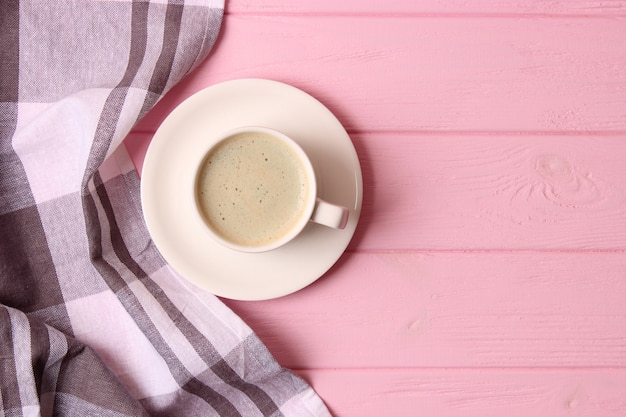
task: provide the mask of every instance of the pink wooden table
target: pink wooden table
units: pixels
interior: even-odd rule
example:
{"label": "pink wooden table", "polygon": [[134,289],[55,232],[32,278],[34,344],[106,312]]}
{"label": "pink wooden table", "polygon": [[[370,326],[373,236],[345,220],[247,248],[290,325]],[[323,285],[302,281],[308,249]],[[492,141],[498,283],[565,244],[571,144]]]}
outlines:
{"label": "pink wooden table", "polygon": [[228,0],[223,30],[213,55],[192,75],[170,92],[125,141],[138,168],[154,130],[175,106],[198,90],[222,81],[247,77],[269,78],[289,83],[315,96],[334,112],[347,129],[359,154],[364,176],[364,205],[360,224],[347,252],[327,275],[308,288],[287,297],[265,302],[227,302],[259,335],[282,365],[295,370],[312,384],[336,416],[507,416],[626,416],[626,1],[390,0]]}

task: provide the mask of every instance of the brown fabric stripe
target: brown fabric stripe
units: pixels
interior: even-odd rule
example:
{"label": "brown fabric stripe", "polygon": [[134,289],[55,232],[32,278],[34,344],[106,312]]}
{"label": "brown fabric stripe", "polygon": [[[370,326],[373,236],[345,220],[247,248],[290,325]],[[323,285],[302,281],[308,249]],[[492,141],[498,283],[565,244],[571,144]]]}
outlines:
{"label": "brown fabric stripe", "polygon": [[183,389],[200,397],[214,408],[217,412],[219,416],[238,417],[242,417],[242,416],[232,403],[231,403],[224,397],[205,384],[195,378],[193,378],[182,386]]}
{"label": "brown fabric stripe", "polygon": [[83,192],[87,193],[87,185],[91,177],[103,162],[112,141],[120,115],[119,112],[122,108],[129,88],[132,84],[143,61],[146,51],[149,2],[133,1],[129,58],[126,70],[121,80],[108,96],[103,107],[94,137],[82,184]]}
{"label": "brown fabric stripe", "polygon": [[148,91],[155,94],[147,94],[140,112],[139,113],[138,120],[142,118],[155,103],[157,99],[164,91],[170,76],[175,56],[177,50],[182,18],[184,9],[184,5],[170,0],[167,6],[166,12],[164,29],[161,53],[160,54],[149,84]]}
{"label": "brown fabric stripe", "polygon": [[11,143],[16,128],[19,93],[19,0],[7,0],[0,2],[0,151],[0,214],[6,213],[25,206],[34,204],[34,200],[29,191],[28,182],[21,162],[13,150]]}
{"label": "brown fabric stripe", "polygon": [[221,360],[211,367],[211,370],[223,380],[231,386],[239,390],[249,397],[265,417],[282,417],[283,415],[271,397],[259,387],[243,380],[228,364],[225,360]]}
{"label": "brown fabric stripe", "polygon": [[165,22],[162,45],[162,49],[157,62],[149,87],[149,91],[159,94],[163,93],[165,87],[170,75],[178,45],[179,38],[184,7],[183,3],[174,2],[170,0],[166,10]]}
{"label": "brown fabric stripe", "polygon": [[2,42],[2,47],[0,47],[0,102],[9,103],[16,103],[18,98],[19,84],[19,13],[19,0],[3,0],[0,4],[0,39]]}
{"label": "brown fabric stripe", "polygon": [[[0,138],[0,215],[21,209],[36,204],[34,198],[30,189],[30,185],[23,165],[20,159],[13,149],[11,142],[13,132],[7,122],[5,138]],[[2,105],[0,105],[0,118],[10,113],[14,113],[17,120],[17,106],[7,106],[7,113],[2,114]]]}
{"label": "brown fabric stripe", "polygon": [[56,305],[64,305],[64,299],[59,285],[53,260],[50,251],[36,205],[8,213],[0,216],[0,229],[3,233],[0,243],[0,302],[8,306],[16,308],[28,313]]}
{"label": "brown fabric stripe", "polygon": [[129,59],[126,71],[118,87],[130,87],[145,56],[147,39],[148,17],[149,2],[145,1],[140,1],[134,0],[132,3],[132,21],[131,25],[132,31],[130,41]]}
{"label": "brown fabric stripe", "polygon": [[0,378],[0,391],[2,403],[2,410],[9,410],[13,409],[18,410],[21,406],[21,400],[17,389],[18,385],[15,354],[13,346],[13,338],[18,336],[13,333],[10,316],[8,310],[4,307],[0,305],[0,374],[3,378]]}
{"label": "brown fabric stripe", "polygon": [[46,367],[50,354],[50,343],[48,330],[42,322],[33,319],[29,317],[29,324],[31,336],[30,338],[31,346],[31,361],[33,374],[35,382],[35,388],[41,400],[42,393],[42,384],[44,376],[47,371]]}

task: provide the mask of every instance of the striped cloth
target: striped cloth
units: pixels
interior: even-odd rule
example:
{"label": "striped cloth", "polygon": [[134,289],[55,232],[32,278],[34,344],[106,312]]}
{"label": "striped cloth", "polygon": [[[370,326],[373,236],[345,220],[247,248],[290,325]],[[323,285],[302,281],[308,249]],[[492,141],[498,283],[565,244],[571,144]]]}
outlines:
{"label": "striped cloth", "polygon": [[325,405],[302,379],[279,366],[261,342],[238,317],[213,296],[193,288],[170,269],[154,247],[144,224],[139,199],[139,177],[121,143],[127,133],[167,90],[205,58],[216,40],[223,14],[223,0],[108,0],[1,0],[0,7],[0,266],[0,416],[328,416]]}

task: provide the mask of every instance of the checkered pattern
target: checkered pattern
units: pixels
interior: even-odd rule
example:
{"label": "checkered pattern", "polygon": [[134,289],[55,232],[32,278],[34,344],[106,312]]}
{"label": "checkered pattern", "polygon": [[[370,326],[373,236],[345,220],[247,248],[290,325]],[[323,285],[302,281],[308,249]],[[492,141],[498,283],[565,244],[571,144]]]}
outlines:
{"label": "checkered pattern", "polygon": [[328,416],[328,411],[306,382],[279,366],[251,330],[215,297],[193,288],[172,271],[156,250],[144,225],[139,198],[139,178],[121,142],[131,128],[171,86],[205,58],[216,40],[223,13],[223,0],[109,0],[3,0],[0,4],[0,246],[0,416],[213,416]]}

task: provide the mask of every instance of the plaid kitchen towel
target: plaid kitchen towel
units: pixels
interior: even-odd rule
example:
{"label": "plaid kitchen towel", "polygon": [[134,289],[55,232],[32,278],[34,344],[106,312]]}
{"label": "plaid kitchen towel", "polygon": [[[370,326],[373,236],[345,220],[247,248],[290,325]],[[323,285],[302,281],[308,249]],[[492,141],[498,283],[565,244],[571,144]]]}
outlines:
{"label": "plaid kitchen towel", "polygon": [[120,143],[132,127],[168,89],[205,58],[216,40],[223,14],[223,0],[89,0],[1,0],[0,13],[0,416],[328,416],[327,408],[303,379],[280,367],[252,331],[215,297],[191,287],[168,267],[154,247],[143,222],[139,198],[139,177]]}

